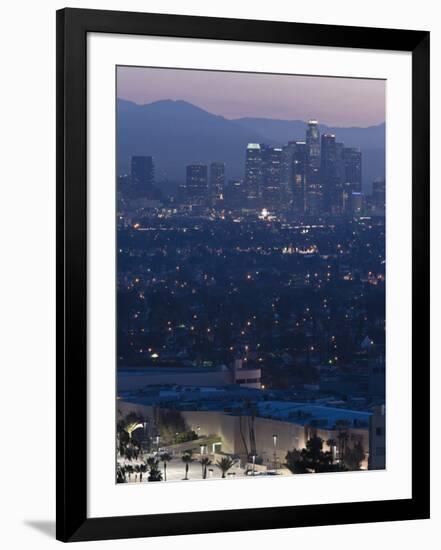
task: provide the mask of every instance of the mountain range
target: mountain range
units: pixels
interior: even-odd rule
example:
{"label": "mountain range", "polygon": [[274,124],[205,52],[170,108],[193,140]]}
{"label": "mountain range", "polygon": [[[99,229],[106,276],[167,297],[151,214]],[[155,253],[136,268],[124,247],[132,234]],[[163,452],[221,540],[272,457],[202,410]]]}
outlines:
{"label": "mountain range", "polygon": [[[241,118],[232,120],[208,112],[190,103],[180,100],[163,100],[143,105],[124,100],[117,99],[117,140],[118,174],[128,173],[130,169],[130,156],[135,155],[150,155],[154,157],[157,182],[162,182],[166,192],[172,191],[177,184],[185,180],[185,165],[193,163],[201,163],[208,164],[213,161],[221,161],[226,163],[227,179],[242,178],[244,174],[245,150],[248,143],[265,143],[277,146],[283,145],[292,140],[305,140],[306,122],[298,120],[293,121],[264,118]],[[319,125],[321,133],[335,133],[337,141],[342,141],[348,146],[359,146],[363,152],[362,167],[363,186],[366,192],[370,192],[371,184],[376,177],[384,177],[385,169],[385,124],[367,127],[334,127]]]}

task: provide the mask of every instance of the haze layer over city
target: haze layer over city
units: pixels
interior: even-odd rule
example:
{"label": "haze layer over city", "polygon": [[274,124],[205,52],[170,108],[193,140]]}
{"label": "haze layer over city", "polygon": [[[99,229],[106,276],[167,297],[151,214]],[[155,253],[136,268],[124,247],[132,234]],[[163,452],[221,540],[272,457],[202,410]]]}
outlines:
{"label": "haze layer over city", "polygon": [[385,468],[385,82],[353,79],[122,67],[117,70],[117,445],[116,479],[118,483],[218,479],[378,469]]}

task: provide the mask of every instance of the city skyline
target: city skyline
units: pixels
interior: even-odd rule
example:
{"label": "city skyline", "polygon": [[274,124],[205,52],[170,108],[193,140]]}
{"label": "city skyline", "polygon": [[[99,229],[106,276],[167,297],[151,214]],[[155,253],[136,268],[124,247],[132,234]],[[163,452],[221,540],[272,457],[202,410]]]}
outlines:
{"label": "city skyline", "polygon": [[[193,163],[185,165],[185,182],[180,184],[173,194],[169,195],[168,200],[195,208],[201,207],[226,208],[245,208],[257,211],[262,208],[283,214],[301,215],[305,214],[314,215],[330,214],[343,215],[365,212],[381,212],[384,208],[384,180],[376,179],[382,185],[373,184],[372,194],[365,196],[362,186],[362,153],[359,147],[348,147],[333,133],[320,133],[318,121],[310,120],[303,140],[293,140],[281,146],[272,146],[262,143],[247,143],[242,178],[226,180],[226,163],[219,158],[208,163]],[[157,200],[165,198],[160,186],[156,185],[154,160],[152,156],[133,155],[131,159],[131,182],[136,196]]]}
{"label": "city skyline", "polygon": [[[120,483],[166,482],[373,470],[385,469],[386,446],[385,221],[384,136],[385,126],[367,129],[322,126],[317,108],[303,122],[261,121],[232,121],[203,111],[193,96],[190,101],[163,101],[143,108],[121,100],[117,105],[117,148],[119,165],[116,196],[117,258],[117,402],[115,482]],[[222,89],[230,106],[242,109],[247,86],[239,91],[233,87],[230,73],[217,73],[209,86],[195,91],[205,95],[211,111],[222,106],[212,88],[219,75],[224,79]],[[272,112],[283,112],[276,75],[257,75],[263,83],[250,106],[263,112],[268,106],[264,81],[270,76],[274,93]],[[336,102],[330,96],[322,99],[323,112],[337,114]],[[353,109],[347,95],[342,96],[348,110]],[[186,71],[179,71],[185,85]],[[182,86],[175,92],[182,98]],[[301,96],[309,97],[304,87]]]}
{"label": "city skyline", "polygon": [[385,94],[386,84],[384,80],[344,78],[321,76],[287,75],[259,73],[243,73],[186,69],[175,69],[119,66],[117,70],[117,97],[140,105],[144,105],[167,99],[187,101],[209,112],[231,120],[249,117],[307,121],[311,119],[318,119],[324,124],[345,127],[365,127],[374,126],[385,122]]}

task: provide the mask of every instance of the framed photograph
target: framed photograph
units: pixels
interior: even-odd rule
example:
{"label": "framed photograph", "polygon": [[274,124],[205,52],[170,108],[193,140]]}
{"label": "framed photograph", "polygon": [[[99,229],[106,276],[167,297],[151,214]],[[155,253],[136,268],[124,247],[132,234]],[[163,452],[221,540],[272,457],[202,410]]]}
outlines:
{"label": "framed photograph", "polygon": [[57,539],[75,541],[429,518],[429,32],[72,9],[57,11]]}

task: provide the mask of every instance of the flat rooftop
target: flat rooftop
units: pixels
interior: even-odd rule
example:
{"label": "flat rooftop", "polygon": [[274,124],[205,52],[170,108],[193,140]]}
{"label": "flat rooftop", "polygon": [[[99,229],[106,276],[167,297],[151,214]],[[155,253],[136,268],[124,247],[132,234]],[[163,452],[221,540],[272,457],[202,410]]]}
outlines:
{"label": "flat rooftop", "polygon": [[369,424],[369,419],[372,413],[367,411],[356,411],[344,408],[319,405],[312,403],[301,403],[281,401],[262,401],[257,404],[258,409],[261,416],[287,421],[291,421],[303,425],[308,424],[313,420],[326,420],[322,423],[329,427],[339,421],[344,420],[351,424],[355,422],[362,424]]}
{"label": "flat rooftop", "polygon": [[261,390],[234,386],[205,388],[196,388],[176,386],[156,386],[145,392],[136,394],[128,393],[122,393],[119,399],[131,403],[142,404],[148,406],[163,406],[167,408],[172,403],[178,410],[187,411],[196,410],[200,412],[207,411],[233,415],[244,414],[251,414],[251,410],[257,411],[257,417],[266,418],[303,425],[314,425],[314,427],[331,429],[340,421],[346,421],[350,427],[368,427],[370,417],[372,413],[368,411],[361,411],[323,405],[314,403],[276,400],[268,399],[268,395]]}

